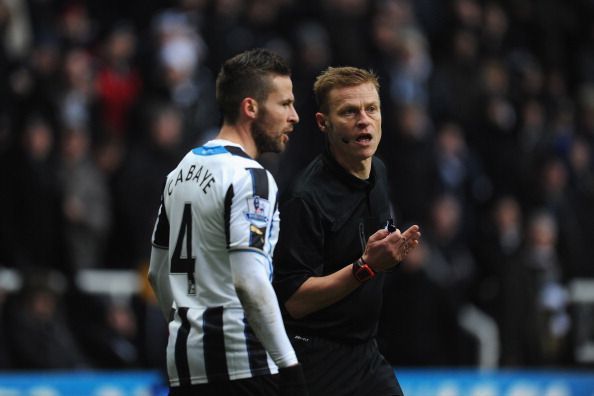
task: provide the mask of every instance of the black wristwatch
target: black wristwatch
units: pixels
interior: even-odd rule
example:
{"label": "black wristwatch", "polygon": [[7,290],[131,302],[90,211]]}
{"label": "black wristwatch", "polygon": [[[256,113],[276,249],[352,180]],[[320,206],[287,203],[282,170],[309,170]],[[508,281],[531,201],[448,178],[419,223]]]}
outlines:
{"label": "black wristwatch", "polygon": [[361,258],[353,263],[352,271],[353,275],[359,282],[363,283],[368,281],[376,276],[376,272]]}

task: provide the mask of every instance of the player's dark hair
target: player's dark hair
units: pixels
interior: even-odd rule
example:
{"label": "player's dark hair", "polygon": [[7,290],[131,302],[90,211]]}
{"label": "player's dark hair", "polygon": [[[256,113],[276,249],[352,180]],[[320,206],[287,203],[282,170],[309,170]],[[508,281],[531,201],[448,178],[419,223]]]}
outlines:
{"label": "player's dark hair", "polygon": [[321,112],[327,113],[328,109],[328,97],[331,90],[336,88],[351,87],[366,83],[372,83],[379,92],[380,86],[378,76],[372,71],[348,66],[346,67],[330,67],[325,70],[317,77],[313,88],[316,101]]}
{"label": "player's dark hair", "polygon": [[239,115],[239,105],[244,98],[251,97],[258,101],[264,101],[271,88],[271,76],[291,76],[291,71],[285,60],[278,55],[268,50],[259,48],[243,52],[225,61],[217,77],[216,84],[216,99],[225,121],[231,124],[237,123]]}

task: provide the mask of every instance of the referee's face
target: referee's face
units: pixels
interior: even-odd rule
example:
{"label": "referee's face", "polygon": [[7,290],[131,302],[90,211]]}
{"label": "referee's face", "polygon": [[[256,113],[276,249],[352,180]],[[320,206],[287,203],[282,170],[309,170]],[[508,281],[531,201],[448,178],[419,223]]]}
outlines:
{"label": "referee's face", "polygon": [[288,134],[292,132],[295,124],[299,122],[299,118],[294,106],[293,86],[290,77],[284,76],[276,76],[271,78],[271,84],[272,88],[267,98],[263,103],[259,103],[257,116],[251,126],[252,136],[254,139],[259,155],[265,152],[283,152],[289,139]]}
{"label": "referee's face", "polygon": [[316,113],[318,123],[323,132],[327,133],[329,142],[333,153],[339,162],[349,164],[355,167],[358,163],[371,161],[371,157],[376,153],[381,137],[381,114],[379,94],[375,86],[371,83],[365,83],[355,86],[335,88],[330,91],[328,97],[328,114]]}

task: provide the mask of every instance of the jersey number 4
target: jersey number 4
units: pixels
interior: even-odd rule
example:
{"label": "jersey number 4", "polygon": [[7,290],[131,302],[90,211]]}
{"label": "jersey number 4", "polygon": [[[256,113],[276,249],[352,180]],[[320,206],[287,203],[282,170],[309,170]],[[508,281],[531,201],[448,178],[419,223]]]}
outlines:
{"label": "jersey number 4", "polygon": [[[170,272],[173,274],[187,274],[188,288],[188,295],[195,295],[196,293],[195,277],[194,276],[195,258],[192,253],[192,221],[191,204],[186,202],[184,209],[181,223],[177,239],[171,260]],[[183,243],[185,239],[185,249],[183,249]],[[185,254],[181,254],[183,250],[185,250]]]}

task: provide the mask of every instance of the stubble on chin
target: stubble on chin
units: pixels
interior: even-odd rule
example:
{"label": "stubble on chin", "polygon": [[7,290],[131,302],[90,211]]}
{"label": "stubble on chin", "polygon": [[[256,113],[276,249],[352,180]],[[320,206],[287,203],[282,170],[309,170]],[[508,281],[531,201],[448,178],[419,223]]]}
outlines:
{"label": "stubble on chin", "polygon": [[252,124],[251,129],[251,133],[258,151],[261,154],[268,152],[277,153],[284,151],[285,145],[282,140],[282,134],[273,136],[267,134],[265,129],[260,122],[257,121]]}

